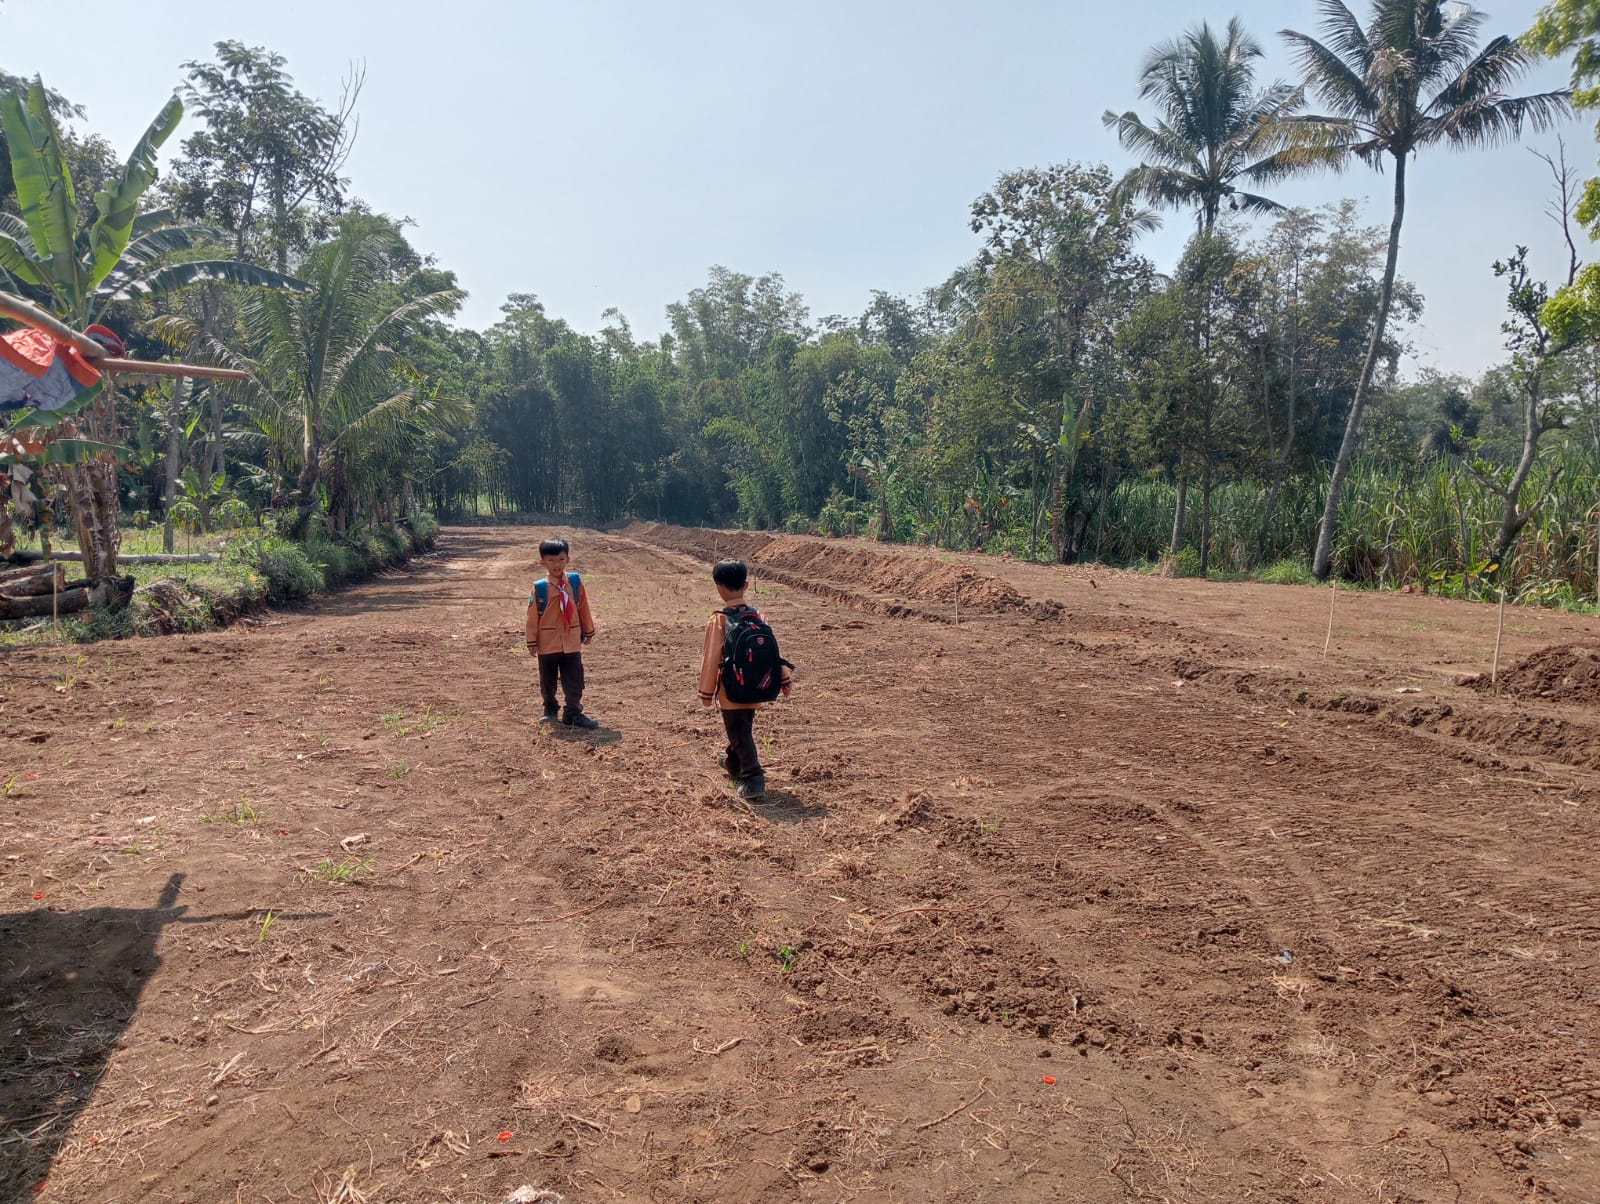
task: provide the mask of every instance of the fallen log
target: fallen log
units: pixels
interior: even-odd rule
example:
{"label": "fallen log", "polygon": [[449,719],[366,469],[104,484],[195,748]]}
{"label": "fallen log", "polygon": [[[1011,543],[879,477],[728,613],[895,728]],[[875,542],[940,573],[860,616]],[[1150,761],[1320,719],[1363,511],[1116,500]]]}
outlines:
{"label": "fallen log", "polygon": [[[179,554],[154,553],[148,554],[118,555],[118,563],[144,564],[175,563],[210,563],[218,559],[215,553]],[[33,550],[16,550],[9,557],[9,561],[37,563],[46,559],[46,554]],[[49,560],[82,561],[82,553],[78,551],[53,551],[47,555]]]}
{"label": "fallen log", "polygon": [[0,571],[0,595],[19,597],[62,592],[67,587],[66,572],[60,562],[44,565],[26,566],[19,569]]}
{"label": "fallen log", "polygon": [[60,568],[61,566],[36,563],[32,563],[13,568],[0,569],[0,587],[4,586],[7,582],[37,575],[43,573],[47,575],[52,567]]}
{"label": "fallen log", "polygon": [[134,577],[108,577],[91,585],[72,588],[58,594],[16,598],[0,595],[0,621],[68,614],[91,608],[126,605],[131,598],[134,585]]}

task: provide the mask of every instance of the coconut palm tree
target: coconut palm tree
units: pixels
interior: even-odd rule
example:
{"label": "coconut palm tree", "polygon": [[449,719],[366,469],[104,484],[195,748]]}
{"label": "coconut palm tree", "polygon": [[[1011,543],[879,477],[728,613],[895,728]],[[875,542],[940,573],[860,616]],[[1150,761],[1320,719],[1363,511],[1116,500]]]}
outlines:
{"label": "coconut palm tree", "polygon": [[264,429],[294,432],[295,448],[285,449],[299,464],[293,499],[298,505],[286,533],[302,538],[319,501],[319,486],[329,482],[337,495],[368,467],[436,426],[460,417],[460,407],[448,399],[417,396],[400,346],[424,319],[453,311],[465,294],[451,288],[398,302],[386,275],[383,237],[358,227],[313,250],[298,270],[309,290],[301,294],[261,293],[246,302],[241,315],[249,344],[260,349],[256,362],[240,362],[253,376],[235,391],[245,403],[272,413]]}
{"label": "coconut palm tree", "polygon": [[[1305,153],[1287,154],[1282,121],[1303,103],[1303,91],[1278,81],[1261,90],[1255,87],[1255,63],[1263,50],[1234,17],[1221,42],[1208,24],[1202,23],[1179,38],[1151,48],[1140,71],[1140,96],[1155,103],[1162,116],[1149,126],[1136,114],[1105,112],[1103,120],[1123,145],[1145,161],[1125,174],[1118,187],[1120,193],[1166,207],[1195,207],[1199,235],[1209,235],[1225,202],[1232,209],[1258,213],[1283,208],[1278,202],[1240,185],[1259,186],[1309,165]],[[1185,536],[1189,465],[1180,457],[1176,468],[1177,484],[1170,550],[1176,556]]]}
{"label": "coconut palm tree", "polygon": [[1478,47],[1484,13],[1452,0],[1374,0],[1365,29],[1342,0],[1320,0],[1323,40],[1291,30],[1281,31],[1298,57],[1308,87],[1327,108],[1327,114],[1291,116],[1283,122],[1295,148],[1311,159],[1343,165],[1354,159],[1379,170],[1393,164],[1393,207],[1384,275],[1377,314],[1330,482],[1313,560],[1313,572],[1320,581],[1329,577],[1340,494],[1359,441],[1360,425],[1393,298],[1398,248],[1405,210],[1407,169],[1413,154],[1437,145],[1470,150],[1515,140],[1525,128],[1543,130],[1570,112],[1570,93],[1562,91],[1513,98],[1504,91],[1531,66],[1532,58],[1514,39],[1501,35]]}
{"label": "coconut palm tree", "polygon": [[1304,156],[1283,155],[1281,120],[1301,105],[1303,92],[1280,81],[1257,91],[1253,63],[1264,51],[1235,17],[1229,22],[1222,42],[1205,22],[1175,40],[1152,47],[1140,71],[1140,97],[1154,102],[1162,115],[1148,126],[1135,112],[1105,112],[1103,122],[1114,131],[1122,145],[1145,161],[1125,174],[1120,189],[1159,207],[1196,207],[1198,229],[1209,232],[1225,202],[1232,208],[1264,212],[1282,207],[1264,195],[1238,187],[1235,181],[1252,186],[1270,182],[1304,165]]}

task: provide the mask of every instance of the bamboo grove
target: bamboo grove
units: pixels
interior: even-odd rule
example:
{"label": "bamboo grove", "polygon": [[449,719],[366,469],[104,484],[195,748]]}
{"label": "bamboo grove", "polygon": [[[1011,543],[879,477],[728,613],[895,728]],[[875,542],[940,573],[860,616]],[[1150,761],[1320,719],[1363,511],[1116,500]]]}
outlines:
{"label": "bamboo grove", "polygon": [[[241,370],[244,381],[141,380],[96,403],[102,446],[114,447],[121,521],[179,528],[269,528],[293,538],[347,539],[425,508],[447,522],[525,518],[739,525],[984,549],[1039,559],[1170,566],[1176,572],[1243,574],[1470,592],[1507,584],[1514,599],[1581,605],[1600,589],[1600,285],[1575,257],[1565,280],[1531,280],[1525,244],[1552,235],[1541,212],[1488,253],[1482,288],[1506,301],[1505,359],[1480,379],[1399,375],[1409,325],[1425,306],[1397,256],[1406,171],[1427,171],[1432,144],[1471,150],[1546,128],[1568,109],[1568,94],[1514,95],[1534,51],[1510,37],[1487,37],[1481,13],[1435,0],[1375,0],[1369,21],[1328,0],[1314,33],[1286,32],[1304,79],[1257,83],[1260,47],[1236,21],[1219,30],[1203,23],[1153,48],[1139,71],[1141,110],[1104,115],[1108,133],[1142,164],[1124,175],[1085,161],[1007,171],[952,220],[970,227],[977,252],[919,297],[876,294],[861,315],[815,317],[781,277],[714,268],[644,337],[614,310],[599,333],[578,331],[530,294],[513,294],[484,331],[452,323],[463,297],[452,271],[413,250],[404,224],[368,210],[343,176],[361,79],[329,110],[297,91],[280,55],[225,41],[213,61],[190,63],[162,129],[188,123],[160,176],[130,178],[102,139],[77,132],[71,99],[0,73],[11,113],[0,148],[0,287],[44,304],[60,300],[41,241],[93,241],[100,197],[137,205],[137,221],[105,285],[85,280],[62,318],[112,325],[143,358],[185,358]],[[1347,162],[1387,165],[1396,207],[1372,225],[1329,177],[1325,207],[1287,210],[1271,199],[1275,181]],[[18,540],[71,539],[62,486],[73,465],[42,463],[6,505]],[[1161,219],[1195,224],[1182,260],[1159,270],[1141,251],[1141,237]],[[1564,161],[1549,162],[1552,194],[1571,227],[1599,212]],[[39,226],[40,172],[58,174],[77,213],[77,230]],[[1585,4],[1567,0],[1542,13],[1540,53],[1584,50],[1585,27],[1549,17]]]}

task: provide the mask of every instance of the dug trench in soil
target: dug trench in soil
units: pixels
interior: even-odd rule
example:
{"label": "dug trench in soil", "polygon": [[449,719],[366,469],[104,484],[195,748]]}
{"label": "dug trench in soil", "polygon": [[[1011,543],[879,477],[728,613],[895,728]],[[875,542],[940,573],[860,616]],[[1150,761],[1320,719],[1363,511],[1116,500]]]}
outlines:
{"label": "dug trench in soil", "polygon": [[[540,530],[447,529],[433,557],[309,608],[212,634],[11,653],[0,666],[0,1017],[0,1198],[499,1201],[522,1183],[585,1200],[1582,1200],[1600,1197],[1595,1141],[1595,770],[1526,735],[1538,722],[1584,726],[1588,710],[1559,698],[1480,692],[1455,681],[1487,667],[1494,610],[1420,597],[1341,595],[1328,657],[1326,591],[1157,579],[808,538],[643,527],[571,535],[601,631],[585,655],[596,734],[544,728],[520,628]],[[799,668],[797,692],[757,722],[772,794],[741,805],[714,769],[722,724],[693,697],[712,560],[731,551],[752,561],[759,603]],[[1526,610],[1509,621],[1501,669],[1583,642],[1585,619]]]}

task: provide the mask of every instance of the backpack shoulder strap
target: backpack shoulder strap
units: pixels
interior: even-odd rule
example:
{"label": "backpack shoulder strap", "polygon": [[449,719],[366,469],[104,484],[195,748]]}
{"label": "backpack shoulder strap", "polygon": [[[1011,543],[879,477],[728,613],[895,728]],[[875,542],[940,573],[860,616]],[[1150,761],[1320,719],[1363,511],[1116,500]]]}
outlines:
{"label": "backpack shoulder strap", "polygon": [[537,612],[542,615],[548,600],[548,578],[541,578],[534,583],[532,599],[536,607]]}
{"label": "backpack shoulder strap", "polygon": [[572,597],[575,603],[576,603],[582,584],[580,576],[576,571],[566,573],[567,578],[570,583]]}

